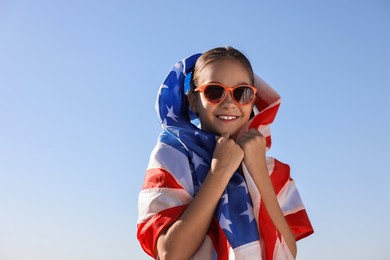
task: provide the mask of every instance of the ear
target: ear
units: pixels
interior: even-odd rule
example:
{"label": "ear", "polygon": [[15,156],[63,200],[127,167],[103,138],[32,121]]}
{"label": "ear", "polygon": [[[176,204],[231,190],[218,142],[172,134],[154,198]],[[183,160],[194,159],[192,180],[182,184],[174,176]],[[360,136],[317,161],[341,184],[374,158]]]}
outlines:
{"label": "ear", "polygon": [[188,90],[187,95],[189,106],[192,112],[197,113],[197,107],[198,97],[197,93],[190,91],[189,92]]}

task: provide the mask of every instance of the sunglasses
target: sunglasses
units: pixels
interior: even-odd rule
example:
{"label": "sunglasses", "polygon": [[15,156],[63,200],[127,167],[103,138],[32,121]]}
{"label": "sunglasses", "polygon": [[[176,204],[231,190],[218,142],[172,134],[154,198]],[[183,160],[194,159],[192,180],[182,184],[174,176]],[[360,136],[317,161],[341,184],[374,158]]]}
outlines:
{"label": "sunglasses", "polygon": [[220,84],[213,83],[199,86],[193,91],[203,93],[206,99],[210,103],[217,104],[223,102],[226,98],[228,93],[230,93],[232,98],[237,105],[245,105],[251,103],[255,99],[256,95],[257,89],[252,86],[248,85],[238,85],[231,88],[225,86]]}

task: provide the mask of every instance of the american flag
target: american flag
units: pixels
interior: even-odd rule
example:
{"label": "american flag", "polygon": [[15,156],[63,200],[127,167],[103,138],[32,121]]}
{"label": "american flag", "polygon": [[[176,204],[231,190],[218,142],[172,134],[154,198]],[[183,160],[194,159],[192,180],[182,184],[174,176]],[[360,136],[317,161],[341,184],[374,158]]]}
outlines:
{"label": "american flag", "polygon": [[[178,219],[197,192],[208,173],[215,144],[215,135],[204,131],[196,126],[196,115],[189,111],[185,93],[188,88],[188,78],[200,54],[196,54],[176,63],[159,89],[156,105],[156,110],[163,130],[151,155],[142,189],[139,194],[137,236],[144,251],[151,256],[155,258],[156,246],[158,237],[163,230]],[[244,164],[243,166],[244,176],[238,172],[234,173],[219,201],[215,215],[207,235],[202,245],[191,259],[293,259],[283,238],[274,225],[266,210],[259,193]],[[306,237],[314,232],[294,182],[290,177],[290,166],[270,157],[267,160],[268,170],[281,208],[290,227],[297,240]],[[255,80],[255,86],[258,90],[257,104],[254,108],[255,116],[248,122],[246,129],[255,128],[259,130],[266,138],[268,150],[271,145],[270,126],[274,120],[280,104],[280,96],[266,83],[256,75]]]}

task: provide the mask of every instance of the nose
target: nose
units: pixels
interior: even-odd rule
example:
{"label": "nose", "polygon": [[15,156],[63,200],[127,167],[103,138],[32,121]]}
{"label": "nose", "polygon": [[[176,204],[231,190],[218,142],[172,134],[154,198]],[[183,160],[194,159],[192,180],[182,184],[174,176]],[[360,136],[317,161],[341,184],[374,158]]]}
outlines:
{"label": "nose", "polygon": [[236,105],[232,97],[232,93],[230,92],[229,92],[226,94],[226,98],[220,103],[222,104],[220,104],[222,108],[229,109],[234,108]]}

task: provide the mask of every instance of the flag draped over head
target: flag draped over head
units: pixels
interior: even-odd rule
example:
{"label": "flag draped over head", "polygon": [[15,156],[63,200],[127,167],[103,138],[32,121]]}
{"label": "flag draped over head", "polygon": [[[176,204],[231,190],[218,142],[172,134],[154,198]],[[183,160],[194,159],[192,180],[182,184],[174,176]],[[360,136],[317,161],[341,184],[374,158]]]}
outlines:
{"label": "flag draped over head", "polygon": [[[163,130],[159,137],[158,142],[151,155],[143,186],[139,196],[137,236],[144,251],[151,256],[156,257],[156,244],[158,237],[164,229],[177,220],[196,194],[203,182],[209,170],[215,145],[215,134],[204,131],[196,126],[190,119],[196,119],[196,115],[189,110],[187,99],[185,95],[185,83],[195,64],[200,54],[196,54],[177,63],[160,87],[156,104],[156,109]],[[275,227],[262,202],[259,192],[244,164],[243,168],[244,176],[238,172],[234,173],[220,199],[211,225],[203,243],[192,258],[196,259],[291,259],[291,255],[282,236]],[[291,229],[297,240],[310,235],[313,231],[307,215],[294,182],[290,177],[289,166],[273,158],[267,158],[268,169],[280,206]],[[258,90],[254,116],[242,131],[252,128],[256,128],[265,136],[268,150],[271,144],[271,138],[269,128],[275,117],[280,104],[280,97],[266,82],[255,76],[255,86]]]}

